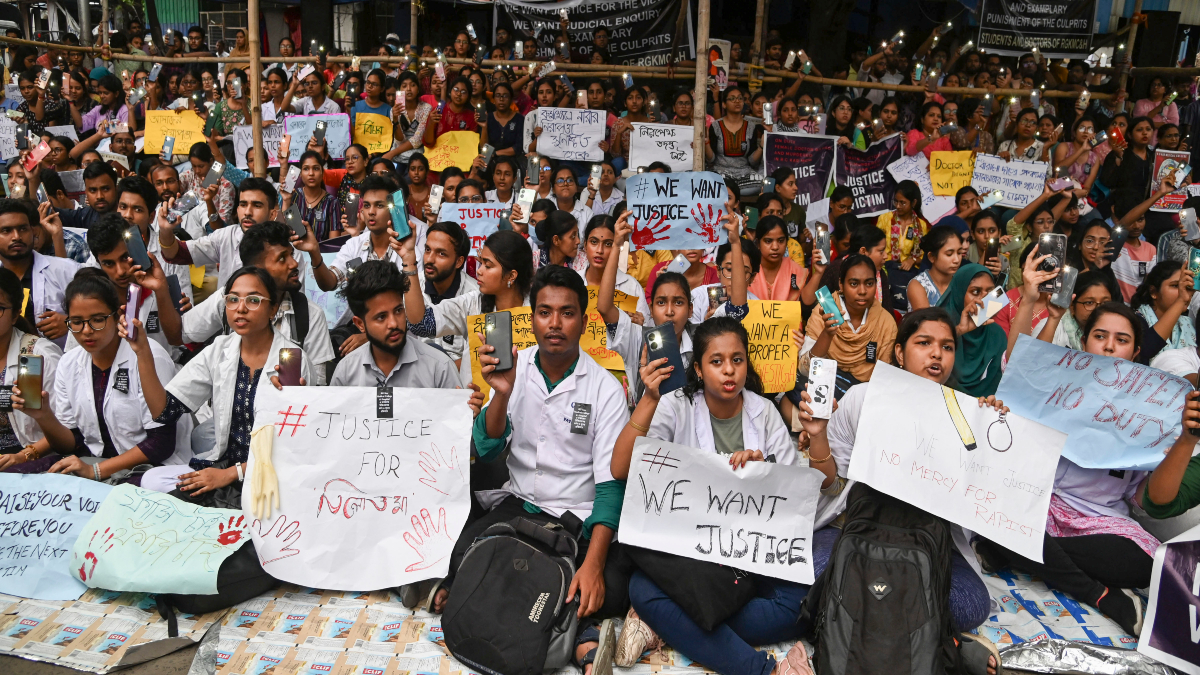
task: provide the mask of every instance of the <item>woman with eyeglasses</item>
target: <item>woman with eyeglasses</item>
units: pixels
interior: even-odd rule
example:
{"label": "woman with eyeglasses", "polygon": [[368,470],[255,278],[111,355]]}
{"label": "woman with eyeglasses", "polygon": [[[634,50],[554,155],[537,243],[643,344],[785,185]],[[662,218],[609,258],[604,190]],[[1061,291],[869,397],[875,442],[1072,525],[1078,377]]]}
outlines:
{"label": "woman with eyeglasses", "polygon": [[524,156],[518,151],[524,128],[524,117],[515,109],[513,88],[506,81],[495,84],[492,93],[495,109],[487,114],[487,122],[488,136],[497,156]]}
{"label": "woman with eyeglasses", "polygon": [[[53,383],[42,392],[24,392],[14,386],[12,400],[13,408],[34,419],[46,437],[34,444],[33,453],[53,451],[65,456],[47,469],[52,473],[67,473],[99,481],[124,482],[134,470],[163,465],[184,465],[191,457],[190,442],[191,418],[156,423],[143,395],[143,382],[148,376],[160,387],[176,373],[168,352],[155,341],[149,340],[140,322],[136,320],[138,344],[124,339],[122,301],[115,285],[100,269],[86,268],[79,272],[63,293],[68,329],[74,334],[81,348],[71,350],[59,360]],[[38,408],[27,406],[38,393],[42,402]]]}
{"label": "woman with eyeglasses", "polygon": [[[318,69],[314,70],[302,79],[298,77],[293,78],[289,86],[283,103],[285,109],[294,109],[296,113],[301,115],[320,114],[337,114],[342,112],[340,106],[326,95],[326,82],[324,72]],[[298,91],[301,97],[296,98]],[[230,82],[227,76],[226,83]]]}
{"label": "woman with eyeglasses", "polygon": [[[1079,270],[1081,274],[1094,271],[1111,280],[1112,288],[1119,288],[1110,261],[1107,257],[1111,241],[1111,229],[1104,220],[1092,220],[1084,227],[1077,227],[1068,240],[1067,264]],[[1113,297],[1120,297],[1119,292]]]}
{"label": "woman with eyeglasses", "polygon": [[1000,144],[998,155],[1007,161],[1017,160],[1030,161],[1045,161],[1046,146],[1036,136],[1038,117],[1036,109],[1027,108],[1020,111],[1017,115],[1010,132],[1005,133],[1009,138]]}
{"label": "woman with eyeglasses", "polygon": [[855,124],[853,120],[854,112],[850,97],[842,95],[833,99],[828,107],[829,112],[826,124],[826,135],[839,136],[837,143],[841,145],[850,145],[861,150],[866,148],[866,139],[862,132]]}
{"label": "woman with eyeglasses", "polygon": [[1178,126],[1172,123],[1163,123],[1157,130],[1157,139],[1158,143],[1156,149],[1170,150],[1175,151],[1184,151],[1188,150],[1186,141],[1183,137]]}
{"label": "woman with eyeglasses", "polygon": [[1161,76],[1153,76],[1150,80],[1146,98],[1138,100],[1135,104],[1133,111],[1133,117],[1148,117],[1155,131],[1151,135],[1150,145],[1158,145],[1158,130],[1165,124],[1178,125],[1180,120],[1178,108],[1174,100],[1168,103],[1166,99],[1168,95],[1168,82],[1166,78]]}
{"label": "woman with eyeglasses", "polygon": [[[470,104],[471,87],[470,82],[461,76],[450,83],[448,100],[444,102],[444,110],[435,109],[430,112],[424,133],[423,144],[427,147],[435,147],[437,138],[446,133],[453,131],[474,131],[480,133],[480,145],[489,144],[487,126],[483,111],[475,108]],[[380,89],[382,89],[382,76],[380,78]],[[369,82],[367,88],[371,89]]]}
{"label": "woman with eyeglasses", "polygon": [[705,150],[706,158],[711,157],[712,171],[738,179],[749,177],[761,160],[762,152],[762,130],[757,123],[744,117],[744,110],[748,100],[747,94],[736,86],[731,86],[721,93],[724,116],[714,120],[708,127],[707,146]]}
{"label": "woman with eyeglasses", "polygon": [[[265,386],[264,377],[279,388],[277,375],[280,349],[300,347],[271,327],[281,296],[273,278],[263,268],[248,266],[234,272],[224,286],[224,318],[230,329],[229,334],[219,336],[186,365],[164,386],[142,353],[138,354],[142,393],[154,421],[165,425],[188,417],[207,402],[212,402],[215,436],[193,439],[194,457],[188,465],[157,468],[148,472],[141,483],[150,489],[172,492],[174,496],[196,503],[225,508],[240,508],[242,485],[254,422],[254,401],[258,386]],[[300,385],[311,381],[309,358],[302,352]]]}
{"label": "woman with eyeglasses", "polygon": [[956,150],[973,150],[980,153],[990,154],[994,152],[995,146],[995,140],[993,136],[988,130],[990,123],[991,108],[989,104],[979,99],[964,99],[959,106],[959,128],[950,134],[951,145]]}
{"label": "woman with eyeglasses", "polygon": [[[1096,307],[1111,301],[1115,297],[1120,297],[1119,291],[1112,287],[1111,281],[1103,275],[1093,271],[1080,274],[1077,278],[1069,307],[1065,309],[1052,304],[1048,305],[1049,318],[1037,334],[1038,339],[1060,346],[1082,351],[1082,328]],[[1024,332],[1024,327],[1019,314],[1012,327]]]}
{"label": "woman with eyeglasses", "polygon": [[[37,330],[21,315],[20,310],[24,295],[20,280],[11,270],[0,268],[0,344],[7,345],[4,370],[0,372],[0,383],[11,386],[16,383],[19,372],[19,356],[34,355],[42,358],[43,388],[49,392],[54,391],[56,370],[63,351],[50,340],[39,337]],[[44,470],[58,461],[58,456],[49,454],[49,446],[37,421],[26,411],[14,411],[0,414],[0,470],[24,473],[36,473]]]}
{"label": "woman with eyeglasses", "polygon": [[579,189],[578,178],[573,168],[563,163],[554,171],[553,192],[553,198],[558,208],[571,214],[575,219],[577,223],[586,223],[590,221],[593,215],[592,211],[583,200],[577,200]]}
{"label": "woman with eyeglasses", "polygon": [[1055,168],[1066,167],[1069,176],[1089,192],[1097,177],[1102,163],[1095,155],[1092,141],[1095,137],[1095,121],[1089,116],[1080,116],[1073,121],[1071,134],[1069,139],[1055,146],[1053,154]]}

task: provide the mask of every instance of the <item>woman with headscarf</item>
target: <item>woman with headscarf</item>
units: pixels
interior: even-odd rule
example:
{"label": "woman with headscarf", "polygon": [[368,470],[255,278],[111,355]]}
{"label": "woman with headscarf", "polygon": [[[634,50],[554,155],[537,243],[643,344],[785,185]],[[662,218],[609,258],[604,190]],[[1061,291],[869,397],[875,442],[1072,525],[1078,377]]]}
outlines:
{"label": "woman with headscarf", "polygon": [[988,321],[981,326],[976,325],[973,316],[982,305],[982,298],[996,286],[990,271],[978,263],[969,263],[961,266],[952,279],[950,285],[938,303],[956,324],[957,341],[958,345],[954,373],[958,389],[973,396],[990,396],[995,394],[1002,374],[1001,364],[1007,345],[1007,336],[1002,328]]}

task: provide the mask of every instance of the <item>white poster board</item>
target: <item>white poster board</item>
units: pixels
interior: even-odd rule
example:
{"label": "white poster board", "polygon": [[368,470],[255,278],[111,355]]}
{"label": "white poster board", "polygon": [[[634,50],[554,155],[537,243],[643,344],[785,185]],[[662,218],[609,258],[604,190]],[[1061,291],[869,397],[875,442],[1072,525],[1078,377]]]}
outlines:
{"label": "white poster board", "polygon": [[975,532],[1027,558],[1041,562],[1046,519],[1058,461],[1067,435],[1009,412],[1003,419],[992,407],[980,407],[977,399],[881,362],[877,363],[862,409],[848,477]]}
{"label": "white poster board", "polygon": [[285,118],[283,125],[284,133],[290,135],[289,161],[294,163],[299,161],[313,135],[315,124],[319,121],[326,122],[325,139],[328,153],[331,159],[339,160],[344,159],[345,151],[351,143],[351,132],[349,114],[303,115],[293,115]]}
{"label": "white poster board", "polygon": [[483,204],[474,204],[444,203],[439,211],[438,220],[458,223],[466,232],[471,243],[471,256],[477,256],[488,236],[497,231],[501,211],[510,208],[507,204],[492,202]]}
{"label": "white poster board", "polygon": [[955,200],[953,196],[935,196],[929,170],[929,161],[922,152],[915,155],[906,156],[888,166],[889,171],[897,182],[911,180],[917,184],[921,192],[922,198],[922,214],[930,222],[935,222],[943,216],[955,210]]}
{"label": "white poster board", "polygon": [[13,120],[6,117],[0,117],[0,160],[6,161],[17,157],[19,153],[16,147],[16,137],[18,124]]}
{"label": "white poster board", "polygon": [[[233,139],[236,157],[236,167],[245,170],[249,168],[246,158],[247,153],[253,146],[253,127],[249,125],[239,125],[234,129]],[[263,137],[264,150],[269,161],[268,166],[273,167],[279,166],[278,149],[284,133],[284,126],[279,124],[263,127],[262,133]]]}
{"label": "white poster board", "polygon": [[683,172],[693,170],[693,153],[694,128],[689,125],[634,123],[630,138],[629,167],[635,171],[637,167],[648,166],[656,161],[664,162],[670,167],[672,172]]}
{"label": "white poster board", "polygon": [[819,489],[825,475],[815,469],[764,462],[750,462],[735,471],[729,466],[729,457],[643,436],[635,442],[619,527],[621,543],[734,567],[741,570],[803,584],[813,584],[812,536]]}
{"label": "white poster board", "polygon": [[[260,387],[254,403],[258,425],[274,425],[272,459],[278,482],[279,507],[261,522],[255,519],[250,528],[263,569],[278,579],[308,587],[345,590],[374,590],[445,576],[449,566],[449,557],[470,510],[469,444],[472,419],[467,390],[354,387]],[[251,453],[243,494],[243,509],[249,517],[254,513],[251,488],[258,463]]]}
{"label": "white poster board", "polygon": [[59,126],[46,126],[45,131],[54,136],[63,136],[68,138],[77,143],[79,139],[74,126],[72,125],[63,125]]}
{"label": "white poster board", "polygon": [[539,154],[556,159],[597,162],[603,159],[604,151],[599,148],[599,143],[605,139],[606,112],[602,110],[563,108],[538,108],[538,123],[543,132],[538,138],[537,150]]}
{"label": "white poster board", "polygon": [[997,189],[1003,191],[1004,197],[999,204],[1019,209],[1027,205],[1043,193],[1049,163],[1043,162],[1031,162],[1016,160],[1006,161],[998,155],[977,154],[972,182],[972,186],[982,195]]}

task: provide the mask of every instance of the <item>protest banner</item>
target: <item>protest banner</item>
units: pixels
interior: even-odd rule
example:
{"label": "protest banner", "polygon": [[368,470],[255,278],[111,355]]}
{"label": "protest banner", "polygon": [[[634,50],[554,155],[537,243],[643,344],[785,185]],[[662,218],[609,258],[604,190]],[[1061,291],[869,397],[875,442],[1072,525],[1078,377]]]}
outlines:
{"label": "protest banner", "polygon": [[283,133],[291,136],[289,151],[289,162],[298,163],[312,137],[316,122],[326,122],[325,140],[329,158],[337,160],[344,159],[344,153],[351,143],[349,114],[323,114],[319,115],[292,115],[284,118]]}
{"label": "protest banner", "polygon": [[776,393],[790,390],[795,387],[798,355],[791,333],[792,329],[803,331],[801,302],[749,300],[749,314],[741,321],[749,336],[749,359],[762,381],[764,393]]}
{"label": "protest banner", "polygon": [[238,510],[201,507],[159,492],[149,491],[126,483],[113,488],[96,513],[83,528],[75,542],[69,563],[70,574],[90,587],[116,591],[187,594],[217,594],[217,575],[222,562],[245,542],[249,520]]}
{"label": "protest banner", "polygon": [[438,221],[448,221],[457,223],[466,231],[471,242],[471,256],[477,256],[487,237],[498,230],[500,212],[509,207],[505,204],[497,203],[484,204],[456,203],[443,203],[438,216]]}
{"label": "protest banner", "polygon": [[1041,562],[1045,525],[1059,457],[1066,435],[1014,413],[1002,414],[972,397],[880,361],[876,363],[860,418],[870,422],[859,425],[847,476],[974,532],[1032,560]]}
{"label": "protest banner", "polygon": [[381,114],[360,112],[355,115],[354,119],[353,136],[354,142],[362,145],[367,148],[368,154],[388,152],[391,148],[393,139],[393,124],[390,117]]}
{"label": "protest banner", "polygon": [[626,195],[632,216],[631,244],[635,250],[683,249],[705,249],[726,243],[727,235],[722,223],[728,194],[723,178],[714,172],[681,172],[677,173],[645,173],[632,175],[626,182]]}
{"label": "protest banner", "polygon": [[603,159],[604,151],[599,148],[599,143],[605,139],[605,111],[601,110],[544,107],[538,109],[538,122],[543,131],[538,138],[537,150],[539,154],[546,157],[564,160],[599,162]]}
{"label": "protest banner", "polygon": [[0,593],[45,600],[75,600],[88,588],[69,573],[66,555],[73,547],[79,534],[112,489],[109,485],[71,475],[61,474],[38,474],[28,475],[0,473]]}
{"label": "protest banner", "polygon": [[1160,545],[1156,550],[1149,593],[1149,603],[1136,651],[1189,675],[1200,675],[1200,577],[1200,526],[1197,526]]}
{"label": "protest banner", "polygon": [[[1162,149],[1156,149],[1153,155],[1154,158],[1150,189],[1151,194],[1156,194],[1165,178],[1169,178],[1178,188],[1182,181],[1176,174],[1180,170],[1190,166],[1190,152],[1184,151],[1173,151]],[[1183,204],[1189,196],[1188,191],[1183,186],[1155,201],[1149,210],[1164,212],[1177,212],[1183,209]],[[1195,173],[1188,170],[1184,175]]]}
{"label": "protest banner", "polygon": [[791,133],[775,133],[767,132],[764,142],[764,175],[770,176],[779,168],[790,168],[795,174],[797,186],[795,203],[806,206],[825,198],[832,178],[838,137]]}
{"label": "protest banner", "polygon": [[629,142],[629,167],[634,168],[648,166],[654,162],[660,161],[668,165],[672,171],[679,172],[689,171],[693,166],[693,152],[694,128],[690,126],[670,124],[634,123]]}
{"label": "protest banner", "polygon": [[[624,361],[620,354],[608,349],[606,324],[597,309],[598,286],[588,285],[588,305],[587,309],[588,323],[580,340],[580,348],[595,360],[603,368],[613,371],[624,371]],[[630,313],[637,312],[637,298],[619,291],[614,291],[614,303],[618,310]]]}
{"label": "protest banner", "polygon": [[864,151],[848,146],[840,147],[834,162],[836,184],[850,187],[854,193],[853,211],[856,216],[863,217],[881,214],[892,209],[893,197],[897,183],[885,168],[902,157],[902,143],[900,134],[893,134],[874,143]]}
{"label": "protest banner", "polygon": [[[482,343],[478,336],[484,332],[486,314],[478,314],[467,317],[468,335],[468,344],[472,381],[484,393],[485,401],[490,400],[490,386],[483,380],[480,363],[478,359],[478,348]],[[512,344],[520,351],[537,345],[531,326],[531,307],[520,307],[510,309],[512,328]]]}
{"label": "protest banner", "polygon": [[[454,544],[470,510],[469,471],[471,411],[468,405],[469,389],[410,389],[386,387],[267,388],[259,392],[255,400],[255,420],[260,425],[271,425],[271,461],[278,480],[279,506],[250,528],[263,569],[276,578],[310,587],[346,590],[374,590],[445,576]],[[260,458],[251,452],[243,496],[243,509],[250,520],[254,505],[251,490]],[[355,550],[368,545],[372,555],[355,555]]]}
{"label": "protest banner", "polygon": [[955,196],[959,189],[971,185],[975,167],[975,153],[971,151],[935,151],[930,154],[929,163],[929,177],[933,187],[934,194],[938,196]]}
{"label": "protest banner", "polygon": [[1084,468],[1151,470],[1157,465],[1182,429],[1181,414],[1186,394],[1194,388],[1184,379],[1153,368],[1121,359],[1084,353],[1022,335],[1018,340],[995,395],[1013,411],[1070,435],[1062,455]]}
{"label": "protest banner", "polygon": [[887,169],[898,184],[905,180],[910,180],[916,183],[922,195],[921,211],[924,218],[933,223],[946,214],[955,212],[955,199],[951,196],[937,196],[932,183],[929,170],[929,161],[921,152],[915,155],[906,156],[889,165]]}
{"label": "protest banner", "polygon": [[[236,166],[241,169],[248,170],[247,158],[249,150],[254,147],[253,134],[253,127],[249,125],[240,125],[235,127],[233,136],[234,150],[236,157]],[[275,124],[263,127],[262,134],[264,151],[268,160],[268,167],[279,167],[278,153],[280,144],[285,133],[284,125]],[[293,148],[296,141],[293,138]]]}
{"label": "protest banner", "polygon": [[728,566],[744,571],[803,584],[814,583],[812,537],[818,494],[824,475],[816,469],[765,462],[749,462],[743,467],[732,471],[727,456],[647,437],[636,438],[619,525],[621,543]]}
{"label": "protest banner", "polygon": [[441,171],[453,165],[467,172],[475,158],[479,155],[480,139],[479,133],[471,131],[453,131],[441,135],[436,140],[436,144],[432,147],[425,148],[425,156],[429,162],[431,171]]}
{"label": "protest banner", "polygon": [[74,125],[68,124],[69,125],[55,126],[46,126],[45,129],[46,133],[56,136],[64,136],[76,142],[79,141]]}
{"label": "protest banner", "polygon": [[20,155],[16,146],[17,123],[13,120],[6,117],[0,117],[0,160],[10,160]]}
{"label": "protest banner", "polygon": [[[1086,58],[1091,52],[1091,41],[1093,30],[1093,18],[1096,13],[1096,0],[1062,0],[1052,3],[1015,2],[1011,0],[983,0],[983,6],[980,12],[978,45],[981,50],[1008,56],[1022,56],[1037,47],[1045,58]],[[1097,25],[1096,32],[1101,32]]]}
{"label": "protest banner", "polygon": [[971,184],[981,196],[996,190],[1002,190],[1004,197],[998,204],[1019,209],[1027,205],[1043,193],[1049,163],[1043,162],[1031,162],[1016,160],[1006,161],[998,156],[979,153],[976,157]]}
{"label": "protest banner", "polygon": [[143,152],[148,155],[156,155],[161,152],[163,141],[167,135],[175,139],[173,150],[175,155],[187,155],[194,143],[207,143],[204,133],[205,121],[193,111],[189,110],[178,112],[171,110],[146,110]]}
{"label": "protest banner", "polygon": [[[693,31],[684,29],[676,40],[678,12],[685,11],[687,26],[692,26],[690,5],[680,0],[641,0],[635,3],[615,3],[602,0],[583,0],[569,3],[568,28],[573,59],[588,63],[593,47],[593,33],[600,26],[606,27],[610,34],[608,53],[612,64],[659,66],[667,65],[673,49],[675,62],[694,58]],[[561,30],[559,10],[565,6],[556,2],[550,4],[525,0],[506,0],[501,4],[515,28],[525,36],[534,36],[537,46],[536,55],[525,51],[522,58],[547,61],[558,55]]]}

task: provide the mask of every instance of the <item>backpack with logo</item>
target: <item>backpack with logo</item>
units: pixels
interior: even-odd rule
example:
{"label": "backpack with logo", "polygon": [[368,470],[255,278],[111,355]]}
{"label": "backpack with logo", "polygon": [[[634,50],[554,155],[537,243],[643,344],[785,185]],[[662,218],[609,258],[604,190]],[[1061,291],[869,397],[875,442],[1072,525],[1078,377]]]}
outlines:
{"label": "backpack with logo", "polygon": [[816,672],[820,675],[866,674],[911,675],[943,675],[959,671],[960,663],[949,608],[952,536],[945,521],[860,483],[851,487],[846,513],[846,523],[827,564],[805,601],[800,620],[808,619],[816,634]]}
{"label": "backpack with logo", "polygon": [[540,675],[543,670],[556,670],[568,664],[572,653],[577,625],[577,602],[566,597],[574,574],[578,543],[575,537],[557,524],[540,525],[524,517],[492,525],[480,535],[466,552],[454,578],[453,588],[443,614],[442,625],[447,648],[455,658],[481,673],[489,675]]}

